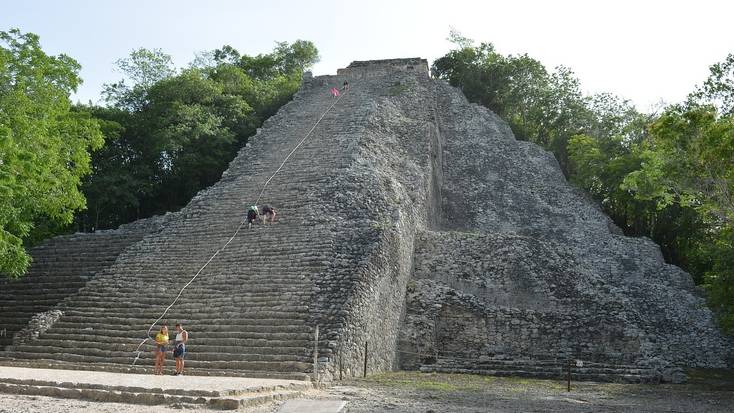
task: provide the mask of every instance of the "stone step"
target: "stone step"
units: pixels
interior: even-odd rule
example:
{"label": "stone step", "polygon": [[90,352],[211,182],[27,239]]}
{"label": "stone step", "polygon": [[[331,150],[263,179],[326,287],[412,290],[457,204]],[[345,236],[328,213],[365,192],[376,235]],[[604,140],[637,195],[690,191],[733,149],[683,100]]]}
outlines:
{"label": "stone step", "polygon": [[50,301],[34,302],[18,302],[18,305],[13,305],[17,302],[12,301],[7,302],[0,306],[0,324],[2,326],[3,320],[16,318],[18,316],[26,317],[30,315],[31,316],[39,312],[45,311],[54,306],[55,302],[48,300]]}
{"label": "stone step", "polygon": [[[310,357],[304,357],[302,362],[294,357],[277,360],[278,356],[260,356],[261,360],[225,360],[217,359],[208,361],[198,360],[193,360],[187,357],[186,364],[187,368],[198,369],[241,370],[256,371],[260,370],[282,372],[305,372],[313,365],[306,361]],[[38,360],[54,360],[66,362],[91,364],[98,363],[103,363],[123,365],[131,365],[135,358],[136,352],[119,352],[120,356],[113,357],[101,352],[89,354],[62,353],[22,352],[4,351],[3,357],[25,360],[32,359]],[[141,357],[135,365],[153,365],[154,361],[148,352],[141,352]]]}
{"label": "stone step", "polygon": [[[300,334],[310,332],[312,327],[307,326],[302,322],[296,325],[270,325],[266,324],[258,325],[244,325],[240,323],[233,322],[232,324],[226,325],[209,324],[209,323],[199,325],[188,323],[184,326],[193,334],[214,333],[220,334],[245,335],[267,333],[296,333]],[[131,327],[121,328],[116,325],[100,324],[100,328],[93,328],[82,325],[72,324],[64,325],[63,321],[59,321],[52,326],[47,332],[57,334],[80,334],[102,332],[106,334],[115,334],[121,336],[130,336],[131,331],[144,337],[154,319],[146,320],[145,324],[140,324],[140,328],[135,328]]]}
{"label": "stone step", "polygon": [[86,285],[86,280],[60,280],[52,283],[46,283],[40,282],[37,284],[30,282],[17,285],[9,286],[3,288],[2,295],[8,297],[13,297],[17,295],[26,295],[39,297],[40,293],[48,293],[56,295],[61,295],[74,292]]}
{"label": "stone step", "polygon": [[[211,409],[233,410],[300,396],[311,387],[306,381],[262,380],[257,384],[251,379],[239,384],[236,379],[199,378],[189,375],[185,380],[180,377],[155,377],[127,374],[67,371],[62,375],[63,379],[59,381],[47,376],[45,380],[25,377],[21,378],[3,377],[0,384],[0,392],[7,394],[36,395],[87,400],[99,402],[114,402],[147,405],[197,405]],[[213,390],[218,387],[228,389],[223,391]],[[84,374],[89,379],[84,381]]]}
{"label": "stone step", "polygon": [[[234,309],[232,303],[221,305],[215,303],[207,304],[206,309],[207,317],[211,314],[217,314],[228,317],[239,317],[243,315],[250,317],[281,318],[285,315],[301,315],[308,312],[309,306],[300,304],[284,301],[275,305],[262,305],[256,306],[248,304],[240,309]],[[112,310],[118,310],[118,315],[133,313],[137,315],[141,314],[140,310],[134,307],[128,308],[104,308],[84,307],[76,305],[73,309],[64,310],[64,315],[68,317],[98,317],[101,313],[110,314]],[[186,319],[190,320],[195,320],[202,317],[198,314],[193,314]],[[182,303],[176,310],[183,308],[188,309],[187,303]]]}
{"label": "stone step", "polygon": [[[195,280],[185,289],[190,295],[200,293],[204,298],[208,295],[215,297],[223,292],[232,292],[234,287],[239,283],[249,283],[239,290],[244,294],[267,292],[284,292],[288,291],[299,292],[312,285],[309,276],[263,281],[244,278],[240,279],[232,276],[214,276],[204,280]],[[106,298],[112,293],[118,295],[133,293],[137,296],[148,296],[158,298],[170,297],[171,291],[177,291],[184,287],[192,279],[189,277],[178,280],[161,280],[152,285],[152,279],[146,287],[144,282],[130,280],[130,286],[117,284],[100,285],[96,283],[89,286],[83,293],[93,294],[99,290],[97,294]],[[136,284],[142,284],[139,288]]]}
{"label": "stone step", "polygon": [[[457,366],[484,369],[508,369],[519,368],[527,370],[532,370],[565,369],[567,368],[567,361],[561,360],[501,360],[479,361],[470,362],[466,360],[455,360],[440,358],[436,364],[439,365]],[[591,369],[602,372],[625,371],[633,373],[643,373],[648,370],[635,365],[621,364],[614,364],[585,361],[583,367],[572,366],[572,370],[586,370]]]}
{"label": "stone step", "polygon": [[37,313],[16,313],[14,317],[12,316],[3,316],[0,320],[0,332],[2,329],[6,329],[5,335],[12,335],[7,331],[16,331],[21,329],[27,325],[29,320]]}
{"label": "stone step", "polygon": [[[203,317],[191,320],[187,320],[194,314],[187,314],[187,319],[186,325],[188,329],[202,331],[219,326],[224,328],[237,329],[257,326],[262,327],[270,327],[274,328],[287,326],[294,327],[302,327],[306,317],[295,317],[272,318],[244,317],[224,319],[209,317],[211,318]],[[93,317],[63,317],[56,322],[52,328],[59,328],[75,326],[83,326],[83,328],[94,328],[99,326],[103,329],[112,326],[128,328],[132,330],[147,330],[150,324],[147,320],[138,318],[123,318],[107,316]],[[150,318],[150,323],[154,320]],[[215,313],[214,316],[219,315]]]}
{"label": "stone step", "polygon": [[[17,359],[5,356],[0,351],[0,366],[49,369],[76,370],[86,370],[102,372],[145,374],[152,374],[152,364],[148,365],[118,364],[99,362],[90,363],[78,362],[68,362],[50,359]],[[217,376],[278,379],[306,381],[310,380],[310,374],[299,372],[284,372],[260,370],[201,368],[194,368],[186,364],[186,374],[193,376]],[[171,372],[170,359],[167,363],[167,371]]]}
{"label": "stone step", "polygon": [[[307,292],[298,294],[282,292],[278,294],[267,293],[239,294],[236,296],[229,296],[223,295],[212,298],[207,298],[207,302],[214,308],[216,306],[225,307],[240,303],[246,303],[248,308],[275,307],[293,303],[299,306],[303,306],[299,300],[307,300],[311,297],[311,293]],[[134,303],[129,300],[125,303],[123,299],[119,294],[107,296],[93,296],[89,294],[73,298],[73,306],[81,311],[90,311],[101,310],[126,304],[127,307],[149,309],[153,306],[158,306],[171,301],[164,301],[165,297],[155,298],[146,298],[136,297]],[[187,294],[184,298],[183,304],[190,298]],[[187,289],[184,293],[188,293]]]}
{"label": "stone step", "polygon": [[[220,320],[224,317],[230,317],[227,324],[231,324],[234,319],[242,322],[255,319],[274,320],[301,320],[308,316],[307,307],[284,303],[278,305],[264,306],[257,308],[250,307],[244,303],[222,307],[209,306],[189,303],[182,303],[166,313],[166,318],[180,318],[188,323],[197,324],[214,318]],[[153,317],[158,318],[165,308],[140,310],[134,307],[120,308],[121,307],[89,309],[89,311],[79,311],[80,307],[75,306],[76,310],[66,310],[64,322],[81,322],[87,324],[114,324],[118,322],[126,322],[132,319],[143,319]],[[104,321],[95,321],[95,319],[104,319]]]}
{"label": "stone step", "polygon": [[[250,352],[261,353],[269,348],[277,354],[290,354],[297,350],[299,352],[313,344],[313,337],[306,337],[302,339],[265,338],[256,340],[226,339],[204,335],[199,335],[191,339],[187,345],[192,351],[201,352],[223,352],[232,351],[236,353],[246,350]],[[106,340],[94,335],[95,340],[90,340],[90,336],[78,335],[66,335],[54,334],[52,338],[45,334],[41,338],[31,341],[31,345],[50,343],[59,347],[72,348],[85,348],[89,347],[103,349],[122,351],[127,351],[131,345],[135,348],[142,342],[141,337],[114,337]]]}
{"label": "stone step", "polygon": [[[213,294],[189,293],[188,289],[183,292],[172,309],[173,312],[179,310],[189,312],[194,308],[204,308],[211,312],[221,311],[232,313],[263,311],[274,311],[307,312],[312,294],[310,287],[305,293],[300,293],[284,291],[265,292],[249,295],[243,295],[227,296],[225,291],[218,295]],[[153,314],[162,312],[176,297],[178,292],[174,291],[169,295],[158,298],[148,298],[144,300],[131,296],[111,295],[107,297],[88,297],[82,296],[69,301],[68,305],[64,304],[68,314],[72,304],[75,310],[81,313],[92,314],[99,312],[106,313],[117,310],[124,312],[132,311],[138,314]]]}
{"label": "stone step", "polygon": [[[549,358],[530,359],[526,360],[507,359],[474,360],[470,357],[461,358],[445,357],[440,357],[434,364],[422,364],[420,369],[424,371],[455,372],[497,375],[510,375],[514,372],[520,376],[532,376],[549,378],[558,377],[565,377],[568,366],[568,361]],[[629,364],[613,364],[602,362],[584,361],[583,367],[577,367],[574,362],[571,367],[572,375],[576,375],[583,380],[594,380],[632,382],[652,382],[656,380],[656,376],[652,370]]]}
{"label": "stone step", "polygon": [[[309,332],[287,332],[283,333],[263,332],[259,333],[237,332],[226,331],[224,332],[210,332],[205,333],[205,337],[210,340],[215,340],[223,345],[235,346],[254,345],[263,345],[271,341],[298,343],[302,343],[306,342],[311,343],[313,339],[313,333]],[[127,341],[139,343],[142,338],[138,335],[131,335],[129,330],[105,330],[94,332],[94,336],[99,340],[104,342]],[[68,332],[60,332],[56,333],[45,332],[42,337],[45,340],[83,340],[88,339],[89,334],[83,334]],[[199,340],[200,336],[203,332],[196,332],[196,338],[194,338],[192,332],[192,340]],[[142,335],[144,338],[144,331]]]}
{"label": "stone step", "polygon": [[[188,314],[186,320],[186,325],[188,329],[200,331],[209,331],[213,328],[218,327],[236,330],[245,329],[255,327],[292,327],[300,330],[304,330],[305,317],[291,317],[260,319],[256,317],[250,318],[242,317],[238,319],[217,320],[204,317],[197,319],[188,319]],[[93,331],[100,330],[114,326],[119,329],[127,329],[134,331],[147,330],[150,325],[155,319],[122,318],[101,316],[95,321],[84,321],[84,319],[68,318],[63,317],[52,326],[51,329],[75,326],[82,326]]]}
{"label": "stone step", "polygon": [[[510,369],[482,369],[451,367],[445,367],[425,365],[420,367],[420,372],[432,372],[462,374],[475,374],[492,376],[515,377],[524,377],[542,379],[552,379],[561,380],[566,379],[566,372],[559,368],[558,370],[535,370],[530,368],[524,369],[520,368]],[[595,381],[610,382],[633,383],[657,383],[659,380],[652,375],[630,373],[623,371],[611,373],[596,372],[592,371],[576,372],[572,371],[572,381]]]}
{"label": "stone step", "polygon": [[[270,347],[247,347],[221,346],[201,344],[197,340],[188,346],[186,360],[207,362],[240,361],[291,361],[308,362],[311,354],[305,347],[290,347],[280,346],[275,343]],[[17,345],[8,350],[8,354],[23,353],[29,358],[33,354],[46,354],[56,352],[71,355],[106,357],[110,361],[128,358],[138,348],[139,342],[125,345],[108,344],[84,341],[75,342],[71,341],[51,341],[45,342],[35,341],[31,344]],[[154,347],[150,342],[139,349],[145,354],[140,355],[145,359],[153,359]],[[173,350],[170,344],[167,348],[169,353]]]}
{"label": "stone step", "polygon": [[[312,352],[309,348],[309,343],[304,341],[300,347],[297,342],[282,343],[273,341],[267,347],[241,346],[229,346],[219,345],[216,340],[210,340],[198,339],[187,344],[187,360],[210,361],[301,361],[308,362]],[[128,357],[138,349],[145,354],[144,358],[152,358],[155,351],[151,341],[146,342],[143,346],[139,347],[142,340],[138,339],[123,343],[104,343],[84,341],[57,341],[39,340],[27,345],[19,345],[8,348],[8,352],[47,353],[47,346],[56,349],[62,349],[62,353],[111,357]],[[166,347],[170,357],[173,348],[173,344]]]}

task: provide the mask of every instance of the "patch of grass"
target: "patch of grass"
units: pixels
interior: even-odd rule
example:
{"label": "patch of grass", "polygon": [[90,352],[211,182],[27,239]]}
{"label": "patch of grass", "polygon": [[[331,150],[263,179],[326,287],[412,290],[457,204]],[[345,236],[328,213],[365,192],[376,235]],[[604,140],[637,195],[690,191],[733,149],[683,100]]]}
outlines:
{"label": "patch of grass", "polygon": [[501,380],[504,383],[509,384],[513,386],[523,386],[517,389],[528,388],[540,388],[540,387],[548,389],[562,390],[566,388],[567,384],[562,381],[542,379],[538,379],[519,377],[502,377]]}
{"label": "patch of grass", "polygon": [[[397,371],[378,374],[359,380],[368,383],[386,387],[393,387],[403,389],[438,391],[449,392],[481,392],[491,387],[496,388],[500,387],[509,393],[522,393],[540,390],[547,391],[565,391],[567,385],[564,381],[515,377],[499,377],[468,374],[438,373],[425,373],[413,371]],[[586,387],[590,384],[583,382],[572,382],[572,388]],[[610,382],[603,385],[614,387]],[[601,386],[595,382],[594,386]]]}
{"label": "patch of grass", "polygon": [[689,369],[685,371],[689,378],[687,385],[694,387],[698,387],[710,390],[727,390],[734,391],[734,369]]}
{"label": "patch of grass", "polygon": [[463,374],[427,373],[402,371],[377,374],[362,381],[364,381],[387,387],[398,387],[404,389],[424,390],[450,392],[461,391],[479,391],[495,381],[496,377]]}

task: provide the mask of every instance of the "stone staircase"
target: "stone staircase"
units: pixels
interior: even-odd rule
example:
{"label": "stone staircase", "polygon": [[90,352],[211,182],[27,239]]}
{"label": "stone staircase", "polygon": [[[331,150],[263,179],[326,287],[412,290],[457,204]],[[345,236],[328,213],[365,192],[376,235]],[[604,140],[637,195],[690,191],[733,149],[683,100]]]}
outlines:
{"label": "stone staircase", "polygon": [[30,252],[34,260],[28,272],[24,277],[17,279],[0,278],[0,350],[12,343],[13,336],[26,326],[33,316],[50,310],[67,298],[77,293],[98,272],[112,265],[117,258],[126,248],[142,239],[145,235],[158,231],[171,217],[155,217],[123,226],[116,230],[99,231],[94,233],[80,233],[55,237],[34,248]]}
{"label": "stone staircase", "polygon": [[[324,192],[333,176],[351,163],[348,139],[365,120],[366,91],[355,85],[332,109],[266,189],[260,202],[273,205],[279,211],[277,223],[243,228],[229,246],[218,255],[183,293],[178,302],[164,318],[171,328],[180,321],[191,334],[186,365],[194,371],[230,371],[242,375],[279,375],[304,378],[313,365],[314,326],[308,322],[314,291],[314,281],[329,265],[334,244],[334,221],[329,219],[329,198]],[[64,314],[54,325],[34,341],[9,347],[2,357],[17,362],[36,360],[42,365],[68,365],[130,366],[136,355],[134,351],[145,336],[150,325],[172,301],[182,287],[216,251],[224,245],[244,218],[246,207],[255,201],[263,185],[289,153],[333,102],[327,88],[320,85],[303,88],[262,130],[231,164],[219,183],[197,195],[179,214],[180,218],[125,251],[112,266],[97,276],[59,307]],[[152,365],[152,345],[146,344],[137,365]],[[338,83],[340,79],[320,78],[320,82]]]}
{"label": "stone staircase", "polygon": [[263,379],[256,380],[241,378],[200,377],[185,379],[178,377],[131,374],[123,375],[100,372],[56,371],[10,367],[0,367],[0,393],[5,393],[29,396],[48,396],[60,398],[83,399],[95,401],[167,406],[164,408],[195,408],[202,407],[211,409],[232,410],[259,405],[274,401],[301,397],[312,388],[311,384],[303,381]]}

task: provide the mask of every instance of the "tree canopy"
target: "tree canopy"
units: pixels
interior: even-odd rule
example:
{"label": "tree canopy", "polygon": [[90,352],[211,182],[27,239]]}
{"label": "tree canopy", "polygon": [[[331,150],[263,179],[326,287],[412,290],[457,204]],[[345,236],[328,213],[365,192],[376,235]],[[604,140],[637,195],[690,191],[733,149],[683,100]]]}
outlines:
{"label": "tree canopy", "polygon": [[23,241],[40,221],[62,224],[71,223],[75,212],[85,208],[85,198],[79,189],[82,177],[90,173],[90,152],[102,146],[103,138],[98,122],[87,113],[72,110],[69,96],[81,82],[78,73],[81,67],[75,60],[65,55],[49,56],[41,49],[38,36],[16,30],[0,33],[0,272],[12,276],[20,276],[29,264],[30,258],[25,251]]}
{"label": "tree canopy", "polygon": [[174,70],[171,58],[160,50],[136,49],[126,58],[118,60],[117,65],[124,78],[118,82],[106,85],[103,93],[109,106],[80,108],[100,119],[108,144],[93,156],[93,173],[86,178],[82,188],[88,200],[88,209],[77,215],[77,226],[83,230],[111,228],[130,221],[183,207],[199,190],[215,183],[237,152],[262,123],[288,101],[299,88],[303,72],[318,60],[318,51],[311,42],[299,40],[291,44],[278,42],[271,53],[248,56],[229,46],[199,55],[185,70]]}

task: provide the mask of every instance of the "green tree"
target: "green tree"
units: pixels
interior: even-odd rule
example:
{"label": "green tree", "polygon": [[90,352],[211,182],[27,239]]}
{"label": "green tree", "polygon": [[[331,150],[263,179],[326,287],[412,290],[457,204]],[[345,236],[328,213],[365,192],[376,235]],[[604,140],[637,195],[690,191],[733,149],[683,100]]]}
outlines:
{"label": "green tree", "polygon": [[89,210],[76,216],[80,229],[108,228],[140,218],[177,209],[184,205],[200,190],[216,182],[237,152],[264,121],[286,103],[299,88],[303,72],[318,60],[318,52],[311,42],[297,41],[292,44],[278,43],[272,53],[253,56],[243,55],[230,46],[199,55],[188,69],[176,73],[166,55],[160,51],[135,50],[130,57],[117,62],[127,78],[106,88],[106,93],[110,106],[103,108],[85,108],[103,120],[103,129],[109,144],[93,156],[93,174],[84,182],[84,192],[89,200]]}
{"label": "green tree", "polygon": [[85,208],[85,199],[79,189],[82,177],[90,172],[90,151],[100,147],[104,141],[97,121],[84,112],[72,111],[69,96],[81,82],[78,73],[81,66],[67,55],[49,56],[43,52],[37,35],[13,30],[0,33],[0,272],[12,276],[21,276],[29,264],[30,258],[25,251],[23,242],[37,223],[42,220],[63,224],[71,222],[74,212]]}
{"label": "green tree", "polygon": [[104,85],[103,94],[107,102],[115,107],[133,111],[142,109],[146,105],[148,92],[154,84],[175,74],[175,70],[171,56],[158,49],[151,50],[142,48],[131,51],[129,58],[119,59],[116,63],[117,68],[125,77],[116,83]]}
{"label": "green tree", "polygon": [[734,116],[717,117],[716,109],[709,106],[686,106],[678,105],[670,108],[650,126],[651,139],[644,145],[641,155],[643,160],[642,169],[629,174],[624,183],[625,187],[635,193],[638,198],[654,200],[662,207],[675,203],[685,206],[694,206],[724,225],[732,225],[734,218]]}
{"label": "green tree", "polygon": [[652,201],[660,210],[675,207],[696,211],[701,229],[680,234],[680,238],[688,240],[679,251],[687,260],[695,278],[708,289],[710,302],[720,316],[724,327],[734,330],[734,273],[731,266],[734,261],[734,150],[734,115],[719,116],[715,106],[671,105],[650,127],[650,138],[640,146],[641,167],[626,176],[621,186],[634,195],[636,199]]}
{"label": "green tree", "polygon": [[167,210],[183,205],[201,189],[216,182],[247,136],[254,132],[253,126],[257,124],[252,117],[252,107],[239,95],[225,94],[223,85],[203,75],[200,70],[192,69],[156,84],[149,93],[150,109],[146,112],[147,124],[151,125],[150,133],[161,146],[160,158],[161,184],[159,196]]}
{"label": "green tree", "polygon": [[734,53],[727,55],[724,61],[713,64],[709,69],[710,74],[706,81],[700,86],[690,95],[689,99],[700,104],[710,104],[717,108],[718,113],[724,116],[730,115],[734,115]]}

